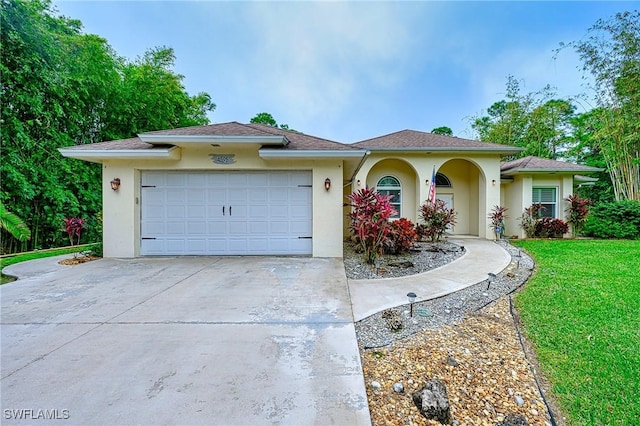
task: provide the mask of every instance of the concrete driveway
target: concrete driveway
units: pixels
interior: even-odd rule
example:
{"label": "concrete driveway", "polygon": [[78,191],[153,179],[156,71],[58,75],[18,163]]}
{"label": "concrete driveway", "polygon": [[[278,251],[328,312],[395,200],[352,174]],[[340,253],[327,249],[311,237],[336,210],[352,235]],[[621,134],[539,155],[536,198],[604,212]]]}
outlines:
{"label": "concrete driveway", "polygon": [[358,425],[370,424],[370,420],[345,275],[340,259],[239,257],[187,257],[183,258],[104,259],[77,266],[61,267],[47,259],[31,265],[34,275],[0,287],[2,355],[1,378],[2,424],[203,424],[240,425],[282,424],[311,425],[315,424]]}

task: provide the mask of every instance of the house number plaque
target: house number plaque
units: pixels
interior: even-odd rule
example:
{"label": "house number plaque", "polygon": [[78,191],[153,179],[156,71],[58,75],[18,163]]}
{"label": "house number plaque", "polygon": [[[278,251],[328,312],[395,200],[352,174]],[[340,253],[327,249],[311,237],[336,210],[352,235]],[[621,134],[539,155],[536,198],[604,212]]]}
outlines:
{"label": "house number plaque", "polygon": [[227,165],[236,163],[235,156],[235,154],[210,154],[210,156],[214,164],[216,164]]}

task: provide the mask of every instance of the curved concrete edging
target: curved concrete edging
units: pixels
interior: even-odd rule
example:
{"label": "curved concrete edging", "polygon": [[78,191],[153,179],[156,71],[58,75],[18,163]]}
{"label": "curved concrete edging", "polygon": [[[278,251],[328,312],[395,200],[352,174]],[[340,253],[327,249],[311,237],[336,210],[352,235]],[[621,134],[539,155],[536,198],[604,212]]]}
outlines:
{"label": "curved concrete edging", "polygon": [[417,301],[429,300],[449,294],[486,280],[488,273],[499,273],[509,265],[511,258],[507,251],[493,241],[476,238],[453,238],[449,240],[464,246],[467,251],[464,255],[450,263],[429,271],[414,275],[395,278],[389,278],[366,280],[348,280],[354,320],[359,321],[379,311],[408,303],[406,295],[410,291],[417,294]]}

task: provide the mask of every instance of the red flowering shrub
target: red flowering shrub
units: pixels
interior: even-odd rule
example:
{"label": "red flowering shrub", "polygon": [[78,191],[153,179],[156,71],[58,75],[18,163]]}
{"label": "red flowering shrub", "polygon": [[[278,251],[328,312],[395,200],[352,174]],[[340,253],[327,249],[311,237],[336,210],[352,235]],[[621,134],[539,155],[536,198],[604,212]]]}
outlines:
{"label": "red flowering shrub", "polygon": [[390,235],[391,245],[389,249],[392,253],[397,254],[403,253],[409,251],[413,245],[417,241],[418,235],[414,228],[414,224],[409,220],[405,218],[401,218],[390,223],[391,230]]}
{"label": "red flowering shrub", "polygon": [[452,209],[448,209],[444,201],[436,199],[435,204],[428,201],[423,204],[420,209],[420,215],[424,222],[425,228],[420,230],[421,233],[424,233],[424,237],[428,237],[433,242],[439,241],[449,225],[455,225],[457,213]]}
{"label": "red flowering shrub", "polygon": [[535,236],[542,238],[549,238],[560,237],[568,232],[569,228],[567,223],[560,219],[545,217],[544,218],[537,220],[535,226]]}
{"label": "red flowering shrub", "polygon": [[569,205],[565,211],[568,213],[568,223],[572,225],[574,237],[580,234],[587,219],[589,209],[592,204],[590,200],[578,197],[578,196],[571,195],[566,199],[569,203]]}
{"label": "red flowering shrub", "polygon": [[362,249],[367,263],[374,263],[378,256],[382,254],[385,248],[391,246],[391,226],[388,218],[397,213],[390,203],[392,196],[382,195],[373,189],[365,188],[351,194],[347,197],[351,203],[345,204],[352,207],[352,212],[347,216],[352,220],[349,229]]}
{"label": "red flowering shrub", "polygon": [[77,240],[75,244],[79,244],[82,231],[84,228],[84,220],[79,217],[74,218],[65,218],[64,220],[65,232],[67,232],[71,245],[74,245],[74,237],[77,237]]}

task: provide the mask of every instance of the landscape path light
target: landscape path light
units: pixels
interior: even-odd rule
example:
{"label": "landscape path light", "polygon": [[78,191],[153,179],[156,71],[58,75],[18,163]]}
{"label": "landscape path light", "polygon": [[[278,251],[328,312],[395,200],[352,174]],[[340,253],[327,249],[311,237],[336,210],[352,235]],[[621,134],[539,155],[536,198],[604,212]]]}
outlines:
{"label": "landscape path light", "polygon": [[410,303],[410,317],[413,317],[413,304],[415,301],[417,297],[417,295],[413,292],[409,292],[407,295],[408,298]]}
{"label": "landscape path light", "polygon": [[489,290],[491,283],[495,280],[496,276],[497,275],[493,273],[489,273],[488,276],[488,281],[487,290]]}

